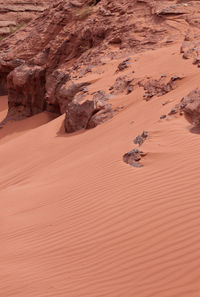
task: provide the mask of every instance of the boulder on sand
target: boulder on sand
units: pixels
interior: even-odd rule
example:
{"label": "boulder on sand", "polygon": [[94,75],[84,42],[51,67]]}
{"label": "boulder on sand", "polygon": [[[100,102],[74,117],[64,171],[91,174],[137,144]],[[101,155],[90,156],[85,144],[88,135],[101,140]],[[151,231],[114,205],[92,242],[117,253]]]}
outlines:
{"label": "boulder on sand", "polygon": [[200,88],[196,88],[196,89],[192,91],[186,96],[182,98],[180,106],[181,111],[183,111],[186,119],[192,124],[196,126],[199,126],[200,124]]}
{"label": "boulder on sand", "polygon": [[109,118],[101,115],[103,114],[101,113],[99,117],[97,117],[98,112],[107,112],[111,111],[111,105],[106,102],[105,100],[94,99],[94,97],[91,99],[84,100],[86,99],[84,99],[80,101],[74,100],[70,103],[69,104],[66,111],[65,124],[65,130],[67,133],[71,133],[79,130],[84,129],[92,128],[96,126],[107,119]]}

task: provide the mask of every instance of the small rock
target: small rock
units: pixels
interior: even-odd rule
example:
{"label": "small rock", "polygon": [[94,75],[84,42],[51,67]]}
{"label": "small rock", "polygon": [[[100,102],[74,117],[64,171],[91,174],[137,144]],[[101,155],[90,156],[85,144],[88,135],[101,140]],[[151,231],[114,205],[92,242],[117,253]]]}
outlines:
{"label": "small rock", "polygon": [[195,58],[193,62],[194,65],[198,65],[197,64],[199,65],[200,61],[200,58]]}
{"label": "small rock", "polygon": [[162,115],[161,117],[160,115],[160,119],[165,119],[166,117],[166,115]]}
{"label": "small rock", "polygon": [[171,79],[172,83],[174,81],[179,80],[182,78],[178,76],[172,76]]}
{"label": "small rock", "polygon": [[127,95],[131,93],[134,89],[133,85],[130,85],[127,90]]}
{"label": "small rock", "polygon": [[142,145],[149,135],[147,131],[143,131],[143,133],[142,134],[137,136],[134,140],[134,142],[133,140],[134,144],[138,144],[140,147]]}
{"label": "small rock", "polygon": [[151,93],[147,94],[146,92],[143,96],[147,102],[148,100],[149,102],[149,98],[150,99],[155,95]]}
{"label": "small rock", "polygon": [[148,136],[148,132],[147,131],[143,131],[143,133],[141,135],[142,138],[146,139]]}
{"label": "small rock", "polygon": [[129,152],[125,154],[124,153],[123,160],[124,162],[134,167],[142,167],[143,165],[138,162],[140,161],[142,157],[146,156],[146,153],[143,152],[137,149],[134,149]]}
{"label": "small rock", "polygon": [[176,107],[175,108],[171,108],[173,109],[167,114],[169,115],[173,115],[177,113],[178,111]]}
{"label": "small rock", "polygon": [[133,142],[136,144],[138,144],[140,147],[142,145],[145,140],[146,140],[149,135],[150,134],[146,131],[143,131],[141,135],[139,135],[135,138]]}
{"label": "small rock", "polygon": [[133,143],[134,141],[134,144],[138,144],[140,146],[143,144],[144,140],[144,138],[143,138],[139,135],[134,139]]}
{"label": "small rock", "polygon": [[118,67],[117,71],[122,71],[127,68],[128,68],[130,63],[129,64],[130,58],[128,58],[126,59],[118,65]]}

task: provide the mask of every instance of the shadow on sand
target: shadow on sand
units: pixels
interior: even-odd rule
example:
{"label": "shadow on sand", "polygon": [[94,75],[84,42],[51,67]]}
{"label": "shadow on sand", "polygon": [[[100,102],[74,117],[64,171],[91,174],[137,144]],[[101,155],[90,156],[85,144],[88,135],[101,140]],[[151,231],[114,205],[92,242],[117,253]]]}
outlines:
{"label": "shadow on sand", "polygon": [[194,134],[200,134],[200,126],[193,126],[189,128],[189,131]]}
{"label": "shadow on sand", "polygon": [[[0,129],[0,140],[4,139],[2,138],[8,137],[9,139],[17,136],[23,132],[25,132],[29,130],[34,129],[49,122],[50,121],[54,120],[58,115],[51,113],[47,112],[43,112],[28,118],[18,121],[10,121],[6,123],[6,125],[1,128]],[[0,123],[4,119],[7,113],[8,106],[7,103],[7,97],[5,96],[0,96]]]}

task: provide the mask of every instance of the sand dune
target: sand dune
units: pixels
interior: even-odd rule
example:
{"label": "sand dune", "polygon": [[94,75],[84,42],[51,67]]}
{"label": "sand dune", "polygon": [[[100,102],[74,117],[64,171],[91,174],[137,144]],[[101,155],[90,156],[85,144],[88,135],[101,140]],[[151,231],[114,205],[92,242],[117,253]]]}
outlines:
{"label": "sand dune", "polygon": [[[178,74],[183,76],[176,89],[162,97],[154,98],[148,102],[142,100],[142,88],[138,89],[129,95],[118,95],[113,98],[113,104],[124,104],[125,108],[111,120],[94,129],[69,135],[62,133],[63,116],[51,120],[47,114],[42,114],[15,124],[11,123],[0,131],[0,215],[1,221],[0,244],[0,297],[7,297],[84,297],[195,297],[200,296],[200,235],[199,231],[200,191],[199,181],[200,173],[200,160],[199,155],[200,135],[194,132],[183,117],[173,116],[167,120],[160,120],[161,115],[169,112],[182,97],[199,85],[199,69],[192,65],[190,61],[183,60],[178,51],[179,45],[136,55],[138,59],[132,66],[138,79],[149,75],[153,76]],[[148,153],[143,162],[144,168],[133,168],[122,161],[123,154],[134,147],[133,139],[144,130],[149,131],[150,136],[141,149]],[[114,79],[112,74],[119,61],[110,61],[94,86],[109,87]],[[5,98],[1,98],[0,117],[6,112]],[[88,74],[88,78],[94,78],[96,74]],[[170,101],[165,106],[161,105],[163,101]]]}

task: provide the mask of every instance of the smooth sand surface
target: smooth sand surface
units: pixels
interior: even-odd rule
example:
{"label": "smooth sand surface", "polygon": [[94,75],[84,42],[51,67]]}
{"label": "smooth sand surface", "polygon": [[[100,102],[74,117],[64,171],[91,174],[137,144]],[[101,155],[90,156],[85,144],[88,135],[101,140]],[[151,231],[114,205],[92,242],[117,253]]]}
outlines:
{"label": "smooth sand surface", "polygon": [[[183,60],[179,52],[180,45],[177,46],[144,53],[137,56],[138,60],[132,64],[135,79],[150,75],[157,78],[162,74],[184,76],[175,90],[162,97],[154,98],[148,102],[142,99],[143,89],[139,88],[129,95],[121,95],[113,97],[113,104],[124,104],[126,108],[111,120],[94,129],[69,135],[64,134],[62,127],[64,115],[49,122],[49,117],[44,113],[18,123],[10,123],[0,131],[0,297],[196,297],[200,296],[200,163],[200,134],[192,128],[183,117],[173,116],[166,120],[160,120],[160,116],[169,112],[182,97],[200,84],[200,71],[189,61]],[[149,131],[150,136],[141,149],[149,154],[143,160],[144,168],[133,168],[122,161],[122,155],[134,147],[133,139],[144,130]],[[107,90],[116,78],[114,74],[118,61],[112,61],[109,65],[105,65],[104,72],[92,88]],[[5,99],[0,98],[0,117],[6,110]],[[88,74],[88,79],[94,78],[96,74]],[[161,103],[165,101],[170,101],[165,106]]]}

